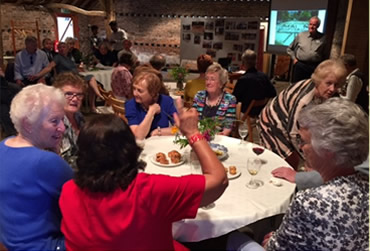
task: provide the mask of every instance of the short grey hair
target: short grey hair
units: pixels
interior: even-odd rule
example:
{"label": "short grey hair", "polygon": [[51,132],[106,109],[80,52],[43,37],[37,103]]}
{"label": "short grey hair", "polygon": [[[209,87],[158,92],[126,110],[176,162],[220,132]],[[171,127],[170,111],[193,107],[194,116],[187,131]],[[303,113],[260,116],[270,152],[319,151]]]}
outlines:
{"label": "short grey hair", "polygon": [[217,73],[219,74],[219,78],[222,90],[229,80],[228,75],[227,69],[226,71],[220,64],[214,62],[214,63],[207,68],[206,73],[206,74],[211,73]]}
{"label": "short grey hair", "polygon": [[315,84],[315,86],[318,86],[321,81],[329,74],[331,73],[335,75],[338,80],[339,84],[339,87],[343,85],[345,81],[347,74],[347,69],[346,69],[344,64],[343,64],[342,60],[336,59],[338,60],[332,59],[328,59],[319,64],[316,68],[311,76],[311,78]]}
{"label": "short grey hair", "polygon": [[252,67],[256,65],[257,55],[253,50],[247,49],[242,55],[242,61],[243,65],[251,67],[252,65]]}
{"label": "short grey hair", "polygon": [[321,21],[319,17],[318,16],[314,16],[310,18],[310,20],[314,19],[318,20],[318,24],[317,28],[320,27]]}
{"label": "short grey hair", "polygon": [[65,41],[67,43],[73,42],[74,45],[77,40],[76,38],[71,37],[67,37]]}
{"label": "short grey hair", "polygon": [[25,40],[25,44],[32,43],[37,43],[37,38],[33,36],[30,36],[30,35],[26,37]]}
{"label": "short grey hair", "polygon": [[24,88],[13,98],[10,109],[10,116],[14,126],[18,133],[23,133],[22,122],[25,119],[32,125],[39,120],[45,108],[49,108],[51,104],[59,104],[63,109],[65,104],[65,98],[61,90],[54,87],[40,83],[35,85],[31,85]]}
{"label": "short grey hair", "polygon": [[346,165],[355,166],[364,162],[367,158],[369,151],[369,119],[367,114],[357,105],[349,100],[336,97],[329,99],[323,103],[318,105],[312,105],[308,106],[302,110],[298,117],[299,126],[308,130],[311,134],[311,144],[315,152],[320,156],[326,150],[335,154],[335,161],[337,165]]}

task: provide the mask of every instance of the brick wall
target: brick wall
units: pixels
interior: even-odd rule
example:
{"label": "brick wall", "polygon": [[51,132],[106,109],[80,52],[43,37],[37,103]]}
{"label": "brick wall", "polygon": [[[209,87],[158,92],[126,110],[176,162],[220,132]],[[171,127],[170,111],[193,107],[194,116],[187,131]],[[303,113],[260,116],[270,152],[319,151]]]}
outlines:
{"label": "brick wall", "polygon": [[27,35],[32,35],[37,37],[36,20],[38,23],[40,40],[48,37],[55,40],[56,28],[53,16],[49,12],[45,11],[35,10],[27,10],[22,6],[18,6],[10,4],[2,4],[1,9],[1,24],[3,43],[3,52],[6,53],[6,52],[13,53],[13,47],[11,27],[11,21],[15,22],[14,23],[15,44],[17,50],[24,48],[24,40]]}

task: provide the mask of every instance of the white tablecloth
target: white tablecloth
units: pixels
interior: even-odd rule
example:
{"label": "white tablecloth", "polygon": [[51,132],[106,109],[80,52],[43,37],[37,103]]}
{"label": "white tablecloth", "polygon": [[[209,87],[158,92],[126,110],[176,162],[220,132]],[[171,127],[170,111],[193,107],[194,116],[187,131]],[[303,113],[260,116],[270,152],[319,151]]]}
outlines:
{"label": "white tablecloth", "polygon": [[112,69],[108,69],[95,71],[90,71],[80,72],[80,74],[85,76],[89,75],[93,75],[96,79],[98,81],[103,84],[105,90],[110,91],[111,89],[111,77],[113,69],[112,67]]}
{"label": "white tablecloth", "polygon": [[[176,240],[187,242],[191,242],[200,241],[205,239],[217,237],[262,219],[279,214],[284,213],[288,207],[296,185],[282,180],[282,187],[277,187],[268,182],[272,178],[271,171],[276,168],[282,166],[289,166],[282,158],[267,149],[259,156],[265,162],[255,178],[263,181],[264,185],[256,189],[249,189],[244,185],[249,181],[251,177],[246,169],[247,158],[251,156],[256,156],[252,151],[252,143],[247,143],[239,145],[240,140],[234,138],[223,136],[216,136],[214,143],[222,144],[228,148],[229,155],[227,159],[223,161],[225,167],[235,165],[242,173],[240,177],[229,181],[229,185],[225,192],[215,203],[215,207],[211,209],[205,210],[200,208],[195,219],[187,219],[173,224],[173,235]],[[179,146],[173,143],[174,136],[159,136],[146,139],[142,158],[147,161],[146,173],[167,174],[174,176],[179,176],[186,175],[191,173],[191,168],[188,160],[181,166],[171,168],[165,167],[160,167],[152,163],[150,159],[156,152],[168,152],[171,150],[178,150],[187,156],[190,151],[190,147],[179,150]]]}

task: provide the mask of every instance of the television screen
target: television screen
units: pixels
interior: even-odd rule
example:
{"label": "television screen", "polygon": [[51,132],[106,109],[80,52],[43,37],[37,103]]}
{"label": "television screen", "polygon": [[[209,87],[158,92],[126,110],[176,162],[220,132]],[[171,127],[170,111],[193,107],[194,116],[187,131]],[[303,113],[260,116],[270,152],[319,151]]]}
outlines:
{"label": "television screen", "polygon": [[[316,1],[314,0],[310,1],[298,0],[290,1],[292,0],[273,0],[271,3],[270,10],[267,51],[271,53],[282,54],[286,54],[286,49],[292,42],[298,33],[308,30],[309,19],[313,16],[318,16],[321,21],[318,31],[323,32],[325,31],[326,12],[327,0]],[[298,7],[295,9],[291,8]]]}

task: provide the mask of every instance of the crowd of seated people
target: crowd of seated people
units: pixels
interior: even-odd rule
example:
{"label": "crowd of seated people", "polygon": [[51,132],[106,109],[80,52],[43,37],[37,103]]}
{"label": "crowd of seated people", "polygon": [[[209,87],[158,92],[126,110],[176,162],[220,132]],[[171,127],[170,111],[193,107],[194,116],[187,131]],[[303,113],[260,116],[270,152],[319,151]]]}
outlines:
{"label": "crowd of seated people", "polygon": [[[132,52],[123,51],[113,72],[111,85],[114,97],[124,100],[127,122],[114,115],[94,115],[85,122],[80,110],[86,92],[97,89],[97,82],[93,76],[82,78],[78,73],[76,62],[72,60],[68,44],[60,42],[58,46],[59,51],[47,65],[43,65],[29,73],[21,67],[38,52],[34,38],[26,38],[26,48],[18,57],[19,87],[9,100],[11,121],[14,125],[16,136],[11,136],[0,142],[1,172],[0,195],[2,202],[0,209],[0,243],[10,250],[89,250],[93,249],[112,250],[188,250],[172,238],[171,227],[173,222],[196,216],[198,208],[214,201],[222,195],[228,184],[224,168],[198,130],[198,121],[205,118],[213,118],[220,122],[218,134],[229,136],[235,123],[237,100],[243,103],[243,110],[248,103],[244,97],[245,92],[256,92],[242,85],[251,82],[269,86],[267,98],[276,95],[266,76],[255,70],[255,53],[247,50],[242,56],[247,71],[238,82],[233,95],[224,91],[229,73],[207,55],[198,56],[199,79],[187,82],[185,99],[194,95],[192,108],[184,108],[181,99],[174,100],[169,96],[160,71],[165,63],[164,56],[157,54],[147,64],[135,65]],[[296,170],[300,161],[305,161],[306,170],[314,170],[307,179],[315,185],[296,194],[279,228],[273,233],[269,233],[260,245],[243,235],[230,235],[228,250],[326,250],[342,249],[362,250],[368,246],[368,174],[358,172],[353,168],[367,159],[368,152],[368,115],[351,101],[336,96],[348,73],[342,61],[330,59],[318,65],[311,77],[286,88],[259,113],[260,144],[284,158]],[[178,177],[144,174],[145,164],[139,157],[142,150],[136,142],[155,136],[173,135],[175,126],[189,141],[201,164],[203,174]],[[287,179],[286,171],[290,176],[298,173],[289,167],[274,169],[273,176]],[[53,69],[56,73],[52,86],[37,84]],[[105,40],[96,51],[104,56],[113,53]],[[341,217],[332,215],[346,215],[346,224]],[[108,65],[116,63],[99,59]],[[324,241],[318,236],[327,236]]]}

